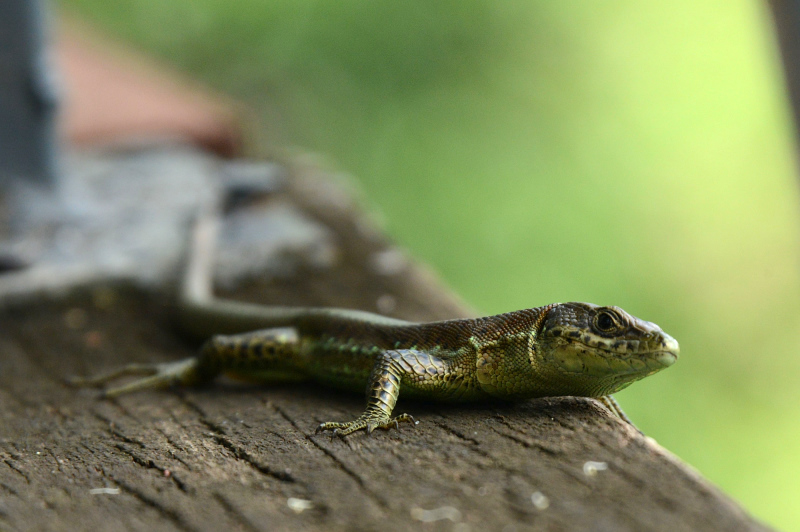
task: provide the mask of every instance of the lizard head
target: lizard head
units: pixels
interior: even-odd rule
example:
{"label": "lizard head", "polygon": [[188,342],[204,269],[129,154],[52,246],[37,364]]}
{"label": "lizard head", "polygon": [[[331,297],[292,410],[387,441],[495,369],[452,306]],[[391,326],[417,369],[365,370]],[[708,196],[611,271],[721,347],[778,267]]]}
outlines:
{"label": "lizard head", "polygon": [[531,362],[538,370],[548,374],[547,381],[557,389],[563,386],[566,395],[581,395],[597,397],[617,392],[633,382],[670,366],[678,359],[679,343],[653,323],[638,319],[617,307],[606,307],[585,303],[565,303],[553,305],[548,309],[533,343]]}

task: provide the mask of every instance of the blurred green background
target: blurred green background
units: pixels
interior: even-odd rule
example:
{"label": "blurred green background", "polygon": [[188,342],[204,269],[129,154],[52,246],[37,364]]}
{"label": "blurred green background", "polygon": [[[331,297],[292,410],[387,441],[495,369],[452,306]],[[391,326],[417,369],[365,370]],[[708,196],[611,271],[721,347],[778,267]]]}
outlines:
{"label": "blurred green background", "polygon": [[356,176],[395,239],[431,265],[473,306],[489,314],[573,299],[617,305],[660,325],[682,343],[679,364],[618,394],[623,407],[645,432],[702,472],[761,519],[780,528],[800,530],[800,356],[799,210],[793,134],[769,12],[761,2],[732,0],[608,1],[575,2],[459,0],[386,2],[285,0],[60,0],[61,7],[247,103],[259,116],[260,137],[254,151],[273,145],[295,145],[319,151]]}

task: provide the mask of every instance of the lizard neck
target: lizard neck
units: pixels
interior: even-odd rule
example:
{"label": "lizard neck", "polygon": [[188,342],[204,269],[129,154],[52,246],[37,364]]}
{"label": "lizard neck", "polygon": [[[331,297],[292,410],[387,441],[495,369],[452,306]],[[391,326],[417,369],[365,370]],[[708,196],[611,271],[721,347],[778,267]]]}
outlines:
{"label": "lizard neck", "polygon": [[550,388],[547,384],[547,375],[542,373],[542,368],[537,368],[535,354],[536,340],[541,330],[547,313],[554,305],[529,309],[478,319],[470,341],[476,352],[476,377],[482,389],[493,396],[504,399],[516,399],[545,396],[550,394]]}

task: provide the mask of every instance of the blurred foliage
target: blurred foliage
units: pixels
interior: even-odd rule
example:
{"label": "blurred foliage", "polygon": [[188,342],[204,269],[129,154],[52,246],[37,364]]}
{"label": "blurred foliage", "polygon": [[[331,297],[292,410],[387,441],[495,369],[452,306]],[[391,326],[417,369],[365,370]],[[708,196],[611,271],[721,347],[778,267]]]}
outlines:
{"label": "blurred foliage", "polygon": [[320,151],[357,176],[397,240],[437,268],[450,284],[477,308],[493,313],[571,299],[619,305],[662,326],[681,341],[682,357],[676,366],[621,393],[620,401],[644,431],[703,472],[763,520],[786,529],[799,529],[800,409],[798,202],[793,137],[770,20],[764,4],[753,1],[679,0],[675,2],[491,2],[483,0],[420,2],[209,0],[61,0],[65,8],[246,102],[261,117],[261,145],[294,144]]}

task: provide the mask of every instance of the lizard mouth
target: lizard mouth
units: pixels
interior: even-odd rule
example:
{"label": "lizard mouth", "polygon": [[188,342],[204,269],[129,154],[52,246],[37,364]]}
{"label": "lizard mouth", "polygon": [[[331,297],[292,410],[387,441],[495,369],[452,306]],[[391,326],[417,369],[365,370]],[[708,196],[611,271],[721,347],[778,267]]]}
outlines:
{"label": "lizard mouth", "polygon": [[[620,356],[620,354],[609,350],[601,350],[604,354],[603,358],[604,362],[597,367],[602,373],[610,369],[612,373],[618,373],[618,375],[640,375],[639,379],[644,376],[653,374],[672,365],[677,361],[678,354],[677,349],[647,351],[636,354],[629,354]],[[584,371],[593,365],[591,363],[584,363]]]}
{"label": "lizard mouth", "polygon": [[669,351],[661,351],[659,352],[653,353],[653,359],[659,363],[664,367],[668,367],[674,364],[677,360],[678,356],[675,352]]}
{"label": "lizard mouth", "polygon": [[[658,370],[671,366],[677,361],[679,353],[679,344],[675,339],[665,333],[661,332],[657,337],[648,341],[650,349],[646,349],[642,352],[637,354],[633,353],[627,356],[623,355],[632,366],[640,366],[642,361],[649,369]],[[632,361],[637,359],[641,361],[638,363]],[[639,346],[644,347],[640,343]]]}
{"label": "lizard mouth", "polygon": [[664,367],[668,367],[674,364],[677,360],[680,348],[678,342],[673,338],[662,331],[660,341],[662,348],[664,349],[658,350],[650,356]]}
{"label": "lizard mouth", "polygon": [[628,339],[611,339],[592,337],[585,334],[577,338],[570,335],[566,338],[561,334],[561,341],[550,355],[561,372],[568,374],[589,376],[601,378],[612,377],[631,382],[662,370],[674,364],[678,360],[679,346],[677,340],[659,330],[658,334]]}

